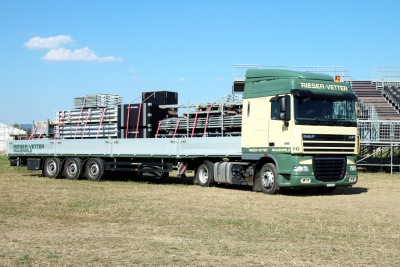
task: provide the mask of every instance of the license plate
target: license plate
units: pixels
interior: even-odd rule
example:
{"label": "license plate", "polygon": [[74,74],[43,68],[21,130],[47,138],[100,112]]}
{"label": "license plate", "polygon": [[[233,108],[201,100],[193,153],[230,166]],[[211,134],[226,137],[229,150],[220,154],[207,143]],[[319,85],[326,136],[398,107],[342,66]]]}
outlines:
{"label": "license plate", "polygon": [[335,184],[329,183],[331,184],[327,184],[327,187],[335,187]]}

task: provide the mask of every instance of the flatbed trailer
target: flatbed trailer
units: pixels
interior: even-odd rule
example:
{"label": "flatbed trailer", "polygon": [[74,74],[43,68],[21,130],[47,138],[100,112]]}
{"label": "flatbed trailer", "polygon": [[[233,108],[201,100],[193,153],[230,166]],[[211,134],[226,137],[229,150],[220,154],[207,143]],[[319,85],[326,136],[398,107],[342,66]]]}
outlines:
{"label": "flatbed trailer", "polygon": [[[162,138],[130,139],[59,139],[21,140],[8,142],[7,153],[9,157],[16,155],[28,165],[28,169],[35,170],[43,169],[44,175],[53,178],[63,175],[61,166],[64,166],[64,175],[71,179],[78,179],[85,172],[82,168],[90,160],[96,159],[103,164],[98,164],[96,174],[88,177],[92,180],[101,180],[105,171],[126,171],[167,173],[173,171],[173,167],[177,166],[178,162],[195,162],[206,159],[220,159],[241,160],[241,154],[240,137],[207,137],[203,138],[176,138],[172,139]],[[72,165],[67,163],[73,160]]]}

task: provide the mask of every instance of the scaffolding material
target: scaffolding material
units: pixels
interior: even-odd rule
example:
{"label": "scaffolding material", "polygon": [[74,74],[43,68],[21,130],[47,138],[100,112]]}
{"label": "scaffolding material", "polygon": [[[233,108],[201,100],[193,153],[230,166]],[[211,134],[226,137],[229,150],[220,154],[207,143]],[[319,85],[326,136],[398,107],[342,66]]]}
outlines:
{"label": "scaffolding material", "polygon": [[52,127],[51,132],[55,138],[75,139],[78,138],[101,138],[118,137],[118,107],[122,102],[122,97],[117,95],[103,94],[97,94],[74,98],[74,109],[58,111],[55,114],[55,126]]}
{"label": "scaffolding material", "polygon": [[73,106],[75,109],[88,108],[93,108],[119,106],[122,102],[122,97],[118,95],[106,94],[92,94],[82,97],[75,97]]}
{"label": "scaffolding material", "polygon": [[224,97],[221,102],[209,103],[197,105],[162,105],[161,108],[186,108],[187,112],[181,117],[167,118],[161,121],[160,121],[156,137],[166,137],[170,138],[181,137],[231,136],[241,136],[242,116],[242,101],[232,96],[228,98]]}
{"label": "scaffolding material", "polygon": [[[60,111],[56,112],[55,117],[56,120],[59,121],[58,119],[63,112],[64,116],[61,118],[60,123],[65,124],[81,124],[90,114],[88,122],[91,123],[99,123],[103,120],[106,122],[117,122],[118,118],[118,107],[110,107],[112,108],[107,108],[105,114],[104,111],[105,108],[97,108],[85,109],[81,112],[80,110],[70,110]],[[104,112],[104,117],[103,115]]]}

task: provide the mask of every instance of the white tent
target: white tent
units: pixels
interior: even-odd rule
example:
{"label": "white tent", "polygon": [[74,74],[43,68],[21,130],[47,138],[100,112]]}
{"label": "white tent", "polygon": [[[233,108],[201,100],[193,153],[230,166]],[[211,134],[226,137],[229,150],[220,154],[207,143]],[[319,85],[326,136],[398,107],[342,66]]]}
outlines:
{"label": "white tent", "polygon": [[16,128],[0,123],[0,151],[5,150],[6,148],[6,141],[14,139],[14,136],[19,135],[25,135],[26,133],[26,131]]}

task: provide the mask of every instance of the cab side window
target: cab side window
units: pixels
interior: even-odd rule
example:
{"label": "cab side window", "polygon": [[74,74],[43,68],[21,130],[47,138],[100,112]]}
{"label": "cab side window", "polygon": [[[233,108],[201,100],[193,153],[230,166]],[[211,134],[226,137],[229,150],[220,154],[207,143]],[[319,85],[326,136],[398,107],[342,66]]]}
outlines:
{"label": "cab side window", "polygon": [[274,120],[280,120],[280,110],[279,101],[274,101],[272,102],[271,103],[271,119]]}

